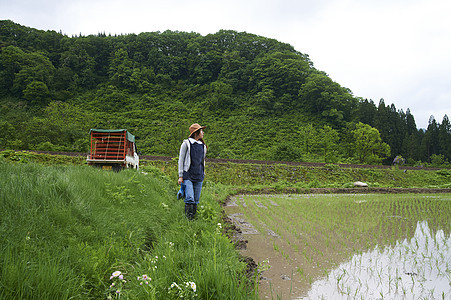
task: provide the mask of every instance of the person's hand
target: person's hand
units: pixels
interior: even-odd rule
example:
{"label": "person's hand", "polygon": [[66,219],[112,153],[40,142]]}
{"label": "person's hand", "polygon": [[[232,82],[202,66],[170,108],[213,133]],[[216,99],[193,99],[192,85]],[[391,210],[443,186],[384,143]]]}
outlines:
{"label": "person's hand", "polygon": [[179,177],[178,182],[179,186],[182,182],[183,184],[183,177]]}

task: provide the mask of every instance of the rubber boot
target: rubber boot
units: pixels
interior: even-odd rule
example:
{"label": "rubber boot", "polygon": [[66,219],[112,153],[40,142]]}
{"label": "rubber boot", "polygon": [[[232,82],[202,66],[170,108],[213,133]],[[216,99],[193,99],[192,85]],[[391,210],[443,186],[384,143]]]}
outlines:
{"label": "rubber boot", "polygon": [[191,213],[191,204],[185,204],[185,214],[188,219],[190,219]]}
{"label": "rubber boot", "polygon": [[195,218],[197,211],[197,204],[193,204],[193,220]]}
{"label": "rubber boot", "polygon": [[193,220],[194,218],[194,204],[185,204],[185,212],[186,216],[189,220]]}

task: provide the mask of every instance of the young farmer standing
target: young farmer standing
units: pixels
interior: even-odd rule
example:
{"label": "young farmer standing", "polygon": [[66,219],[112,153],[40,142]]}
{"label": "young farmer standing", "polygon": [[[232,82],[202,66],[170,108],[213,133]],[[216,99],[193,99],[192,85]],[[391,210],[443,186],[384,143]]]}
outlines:
{"label": "young farmer standing", "polygon": [[178,165],[178,176],[179,174],[178,184],[185,183],[185,213],[188,219],[192,220],[195,217],[201,193],[202,185],[205,174],[205,160],[207,149],[207,147],[203,140],[205,127],[195,123],[189,127],[190,134],[189,138],[183,141],[180,150]]}

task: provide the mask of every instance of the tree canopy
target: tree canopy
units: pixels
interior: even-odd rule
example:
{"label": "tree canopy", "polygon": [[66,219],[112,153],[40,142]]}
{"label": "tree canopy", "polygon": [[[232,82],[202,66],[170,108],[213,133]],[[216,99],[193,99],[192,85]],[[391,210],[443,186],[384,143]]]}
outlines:
{"label": "tree canopy", "polygon": [[244,32],[225,30],[204,36],[193,32],[164,31],[114,36],[102,34],[70,37],[54,31],[44,31],[26,27],[8,20],[0,21],[0,126],[2,133],[0,148],[87,151],[89,128],[128,128],[137,138],[138,146],[143,154],[176,156],[182,139],[186,138],[188,125],[195,122],[208,125],[206,138],[211,147],[209,153],[212,157],[258,159],[328,161],[359,161],[368,156],[363,143],[356,140],[364,137],[360,133],[379,133],[379,138],[367,142],[384,149],[371,150],[375,156],[366,162],[390,162],[396,155],[402,155],[408,162],[431,161],[431,157],[450,161],[451,138],[449,118],[445,116],[441,124],[432,118],[426,130],[416,128],[414,117],[409,111],[397,110],[394,104],[386,105],[382,98],[377,106],[372,100],[355,97],[349,89],[332,80],[325,72],[316,69],[309,56],[296,50],[290,45],[271,39]]}

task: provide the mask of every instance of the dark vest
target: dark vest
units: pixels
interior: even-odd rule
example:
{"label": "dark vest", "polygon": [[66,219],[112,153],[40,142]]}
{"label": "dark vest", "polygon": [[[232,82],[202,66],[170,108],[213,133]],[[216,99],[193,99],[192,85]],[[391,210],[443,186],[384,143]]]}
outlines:
{"label": "dark vest", "polygon": [[190,151],[191,163],[188,172],[184,172],[183,179],[185,180],[189,180],[193,182],[202,182],[204,179],[204,166],[203,162],[204,154],[204,145],[195,142],[195,143],[190,144]]}

